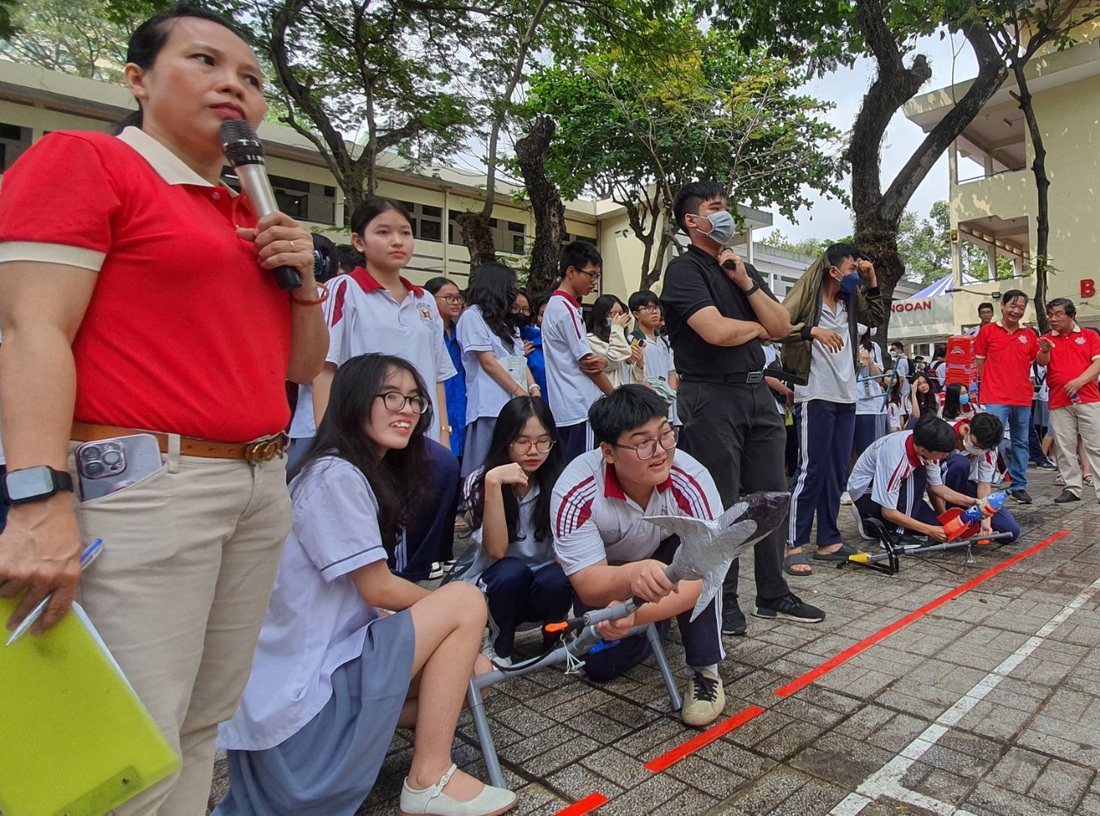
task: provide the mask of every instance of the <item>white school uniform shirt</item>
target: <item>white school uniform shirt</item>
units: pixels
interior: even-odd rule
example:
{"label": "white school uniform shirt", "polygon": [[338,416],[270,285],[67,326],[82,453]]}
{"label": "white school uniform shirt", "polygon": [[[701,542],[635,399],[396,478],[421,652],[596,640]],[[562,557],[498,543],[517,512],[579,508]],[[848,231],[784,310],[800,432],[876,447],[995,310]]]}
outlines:
{"label": "white school uniform shirt", "polygon": [[[552,540],[539,540],[535,538],[533,512],[540,490],[536,484],[525,495],[518,499],[517,540],[509,542],[505,556],[518,558],[533,571],[537,571],[555,561]],[[462,575],[461,580],[476,584],[483,572],[498,561],[483,550],[483,527],[479,527],[471,533],[470,538],[476,548],[475,560],[468,571]],[[464,489],[467,507],[483,501],[483,497],[477,494],[476,485],[484,468],[479,468],[467,477]],[[505,485],[504,489],[511,489],[510,485]]]}
{"label": "white school uniform shirt", "polygon": [[571,575],[604,560],[613,565],[635,562],[651,557],[669,533],[643,519],[644,515],[673,515],[712,520],[724,512],[720,497],[711,475],[699,462],[683,451],[677,450],[668,481],[653,489],[646,507],[641,507],[625,495],[616,477],[614,467],[604,462],[602,451],[596,449],[577,457],[565,469],[554,487],[551,503],[551,517],[555,554],[565,573]]}
{"label": "white school uniform shirt", "polygon": [[894,402],[887,402],[887,412],[889,424],[889,432],[901,431],[901,416],[900,405]]}
{"label": "white school uniform shirt", "polygon": [[[882,384],[886,382],[885,378],[874,380],[867,379],[866,381],[857,383],[857,390],[856,415],[881,415],[887,412]],[[870,352],[873,363],[882,371],[883,367],[881,350],[877,344],[873,344]],[[860,367],[857,379],[870,377],[870,367]]]}
{"label": "white school uniform shirt", "polygon": [[218,727],[218,746],[225,749],[260,750],[274,747],[299,731],[320,712],[332,696],[331,676],[338,667],[361,656],[366,629],[380,614],[363,600],[349,575],[352,571],[387,558],[378,528],[378,503],[363,473],[345,460],[325,456],[292,481],[293,523],[280,559],[275,585],[253,658],[251,673],[234,718]]}
{"label": "white school uniform shirt", "polygon": [[815,399],[844,404],[855,404],[857,395],[855,366],[850,346],[851,340],[847,306],[843,298],[838,298],[835,313],[826,302],[822,302],[818,327],[834,331],[843,340],[840,351],[832,352],[819,340],[813,340],[811,347],[811,362],[807,386],[794,386],[794,402],[800,404]]}
{"label": "white school uniform shirt", "polygon": [[896,376],[901,382],[901,394],[902,405],[908,406],[910,401],[908,401],[911,390],[911,384],[909,380],[910,371],[911,371],[909,359],[905,356],[899,356],[894,362],[894,367]]}
{"label": "white school uniform shirt", "polygon": [[592,353],[578,302],[568,294],[559,290],[553,293],[544,311],[542,331],[549,404],[558,426],[571,426],[586,421],[589,408],[603,393],[580,369],[579,360]]}
{"label": "white school uniform shirt", "polygon": [[926,485],[937,486],[942,484],[940,464],[936,461],[924,465],[915,451],[913,441],[913,430],[886,435],[873,442],[857,461],[848,480],[847,488],[853,502],[868,494],[875,503],[885,508],[895,509],[904,483],[917,468],[925,467]]}
{"label": "white school uniform shirt", "polygon": [[[765,375],[769,374],[766,369],[770,366],[780,357],[779,353],[772,344],[767,344],[762,346],[765,360]],[[776,401],[776,405],[778,412],[782,417],[786,418],[786,410],[785,406]],[[774,398],[776,396],[775,392],[771,392]]]}
{"label": "white school uniform shirt", "polygon": [[[444,324],[438,312],[434,296],[403,278],[402,282],[409,291],[401,303],[367,271],[360,267],[350,274],[337,276],[327,284],[331,293],[323,308],[329,332],[329,347],[326,361],[338,367],[354,356],[372,352],[398,356],[410,362],[425,382],[433,408],[433,421],[427,436],[438,441],[440,407],[437,403],[436,385],[457,374],[443,340]],[[299,400],[289,434],[293,439],[316,436],[311,385],[299,386]]]}
{"label": "white school uniform shirt", "polygon": [[[660,337],[653,339],[644,336],[643,351],[646,377],[659,377],[668,383],[669,375],[675,373],[674,354],[666,338]],[[669,415],[669,420],[672,425],[679,426],[683,424],[678,418],[676,402],[670,404]],[[767,347],[765,347],[766,365],[767,361]]]}
{"label": "white school uniform shirt", "polygon": [[477,357],[478,352],[491,352],[494,358],[506,369],[505,361],[509,357],[523,354],[523,346],[518,329],[513,330],[514,337],[510,346],[506,346],[499,336],[492,331],[485,321],[480,306],[474,305],[463,311],[456,324],[456,337],[459,343],[467,388],[466,422],[468,426],[481,417],[496,418],[503,407],[512,397],[484,370]]}

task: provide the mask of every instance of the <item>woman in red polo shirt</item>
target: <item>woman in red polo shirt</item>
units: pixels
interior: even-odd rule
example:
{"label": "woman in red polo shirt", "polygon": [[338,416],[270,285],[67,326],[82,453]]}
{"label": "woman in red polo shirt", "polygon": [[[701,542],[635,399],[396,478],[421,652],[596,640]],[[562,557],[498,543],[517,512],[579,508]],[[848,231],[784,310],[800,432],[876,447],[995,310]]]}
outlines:
{"label": "woman in red polo shirt", "polygon": [[[225,162],[217,131],[224,120],[243,118],[257,127],[265,112],[261,68],[246,43],[220,17],[182,6],[145,22],[131,38],[125,79],[140,108],[136,124],[117,136],[64,131],[48,135],[24,154],[6,174],[0,205],[0,316],[4,329],[0,403],[9,471],[3,494],[13,505],[0,544],[0,596],[23,598],[7,626],[14,627],[47,592],[54,597],[32,634],[46,630],[69,608],[80,579],[79,598],[138,694],[183,759],[181,771],[120,808],[116,813],[202,814],[207,803],[217,724],[232,716],[243,688],[290,520],[280,433],[288,419],[283,380],[309,381],[320,371],[327,343],[308,232],[284,214],[259,219],[218,180]],[[151,430],[162,452],[161,464],[110,494],[73,504],[74,448],[79,441],[130,436]],[[81,579],[78,566],[80,552],[95,536],[104,539],[104,554]],[[289,295],[276,286],[273,267],[295,266],[304,285]]]}

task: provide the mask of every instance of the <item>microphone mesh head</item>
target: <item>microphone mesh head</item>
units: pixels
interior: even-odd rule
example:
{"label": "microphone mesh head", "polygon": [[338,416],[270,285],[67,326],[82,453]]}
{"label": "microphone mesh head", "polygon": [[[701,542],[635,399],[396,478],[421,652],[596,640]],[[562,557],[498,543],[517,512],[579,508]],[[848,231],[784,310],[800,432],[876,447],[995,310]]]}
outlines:
{"label": "microphone mesh head", "polygon": [[223,151],[232,164],[245,163],[263,163],[264,151],[261,141],[253,128],[248,122],[243,120],[231,119],[223,122],[219,129],[219,135],[222,143]]}

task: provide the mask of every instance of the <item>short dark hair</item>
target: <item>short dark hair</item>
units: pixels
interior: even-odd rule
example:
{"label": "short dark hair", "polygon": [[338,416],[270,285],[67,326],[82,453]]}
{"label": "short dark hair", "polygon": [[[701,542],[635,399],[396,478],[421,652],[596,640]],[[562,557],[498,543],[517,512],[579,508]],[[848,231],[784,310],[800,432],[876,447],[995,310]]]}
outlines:
{"label": "short dark hair", "polygon": [[894,341],[890,343],[890,348],[898,348],[904,350],[904,344],[900,341]]}
{"label": "short dark hair", "polygon": [[424,287],[430,294],[435,295],[446,285],[453,285],[461,291],[461,288],[452,280],[444,276],[436,276],[425,282]]}
{"label": "short dark hair", "polygon": [[638,384],[628,384],[621,387],[597,400],[589,410],[589,422],[592,428],[596,444],[608,443],[615,444],[623,433],[630,431],[658,418],[667,418],[669,410],[668,403],[652,389]]}
{"label": "short dark hair", "polygon": [[979,447],[986,450],[995,450],[1001,443],[1004,436],[1004,427],[1002,422],[999,418],[992,414],[982,412],[977,414],[970,420],[969,431],[974,436]]}
{"label": "short dark hair", "polygon": [[1075,305],[1070,299],[1062,297],[1053,299],[1048,302],[1046,306],[1046,313],[1049,314],[1055,308],[1062,307],[1066,315],[1070,317],[1075,317],[1077,311]]}
{"label": "short dark hair", "polygon": [[602,259],[598,250],[594,245],[580,240],[575,240],[562,247],[560,262],[560,277],[564,279],[570,267],[580,271],[589,263],[602,267]]}
{"label": "short dark hair", "polygon": [[649,305],[660,305],[658,296],[653,292],[649,290],[642,290],[632,294],[628,300],[629,310],[632,314],[644,306]]}
{"label": "short dark hair", "polygon": [[714,181],[698,181],[686,185],[680,189],[673,203],[673,213],[675,221],[681,230],[687,232],[684,218],[685,214],[697,214],[700,205],[705,202],[718,199],[729,202],[729,197],[724,187]]}
{"label": "short dark hair", "polygon": [[1029,299],[1027,294],[1023,290],[1013,289],[1003,293],[1001,300],[1002,306],[1021,296],[1024,300],[1026,305]]}
{"label": "short dark hair", "polygon": [[853,244],[849,243],[837,243],[831,245],[825,249],[824,255],[829,266],[838,266],[847,258],[852,258],[857,260],[863,257],[863,253]]}
{"label": "short dark hair", "polygon": [[392,210],[398,212],[412,225],[412,217],[405,205],[395,199],[379,196],[368,196],[353,211],[350,221],[350,226],[353,233],[361,236],[370,222],[383,213]]}
{"label": "short dark hair", "polygon": [[956,438],[954,430],[948,422],[936,416],[928,416],[920,418],[913,429],[913,442],[929,451],[939,453],[950,453],[956,449]]}
{"label": "short dark hair", "polygon": [[[126,57],[126,61],[147,70],[153,67],[157,57],[169,38],[177,20],[185,18],[196,18],[221,25],[247,43],[247,40],[243,33],[234,23],[210,10],[192,3],[180,2],[168,11],[153,16],[147,19],[136,28],[129,39]],[[131,113],[118,123],[116,130],[120,132],[125,128],[131,126],[141,127],[143,123],[143,109],[138,101],[138,110]]]}
{"label": "short dark hair", "polygon": [[339,270],[340,274],[350,274],[355,268],[365,266],[365,259],[363,255],[350,244],[341,244],[336,246],[336,252]]}
{"label": "short dark hair", "polygon": [[994,306],[992,302],[983,302],[978,305],[977,310],[980,313],[984,309],[988,309],[993,312]]}

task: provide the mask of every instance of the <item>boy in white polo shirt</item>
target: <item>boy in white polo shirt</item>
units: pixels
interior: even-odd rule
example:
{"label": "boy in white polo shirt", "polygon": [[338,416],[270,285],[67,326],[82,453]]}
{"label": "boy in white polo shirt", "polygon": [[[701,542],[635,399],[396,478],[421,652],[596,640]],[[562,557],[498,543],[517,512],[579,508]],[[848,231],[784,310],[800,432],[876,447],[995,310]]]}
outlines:
{"label": "boy in white polo shirt", "polygon": [[563,247],[561,261],[561,283],[546,305],[542,323],[543,350],[545,358],[549,405],[554,416],[567,461],[592,448],[592,437],[587,421],[589,407],[604,393],[611,393],[612,386],[605,374],[607,359],[593,353],[588,343],[585,322],[581,313],[580,299],[594,290],[601,276],[602,260],[595,246],[581,241],[575,241]]}
{"label": "boy in white polo shirt", "polygon": [[[712,520],[723,512],[720,496],[710,474],[694,459],[676,448],[676,433],[667,420],[667,403],[648,387],[628,384],[595,402],[588,414],[599,449],[584,453],[569,464],[555,485],[550,507],[555,553],[575,591],[574,609],[578,613],[636,596],[646,601],[633,615],[606,628],[605,635],[622,635],[633,626],[677,618],[689,668],[694,672],[687,686],[681,717],[684,723],[696,727],[709,724],[721,715],[726,700],[717,665],[725,656],[721,640],[721,597],[716,597],[693,622],[689,619],[702,585],[699,581],[670,582],[663,572],[679,544],[679,539],[643,519],[645,515],[668,514]],[[645,637],[638,635],[623,639],[617,646],[586,657],[585,673],[598,682],[613,679],[641,661],[650,651]]]}
{"label": "boy in white polo shirt", "polygon": [[926,494],[947,504],[968,507],[974,503],[974,499],[947,487],[942,482],[940,463],[956,450],[956,434],[951,425],[938,417],[931,416],[920,419],[913,430],[890,434],[875,441],[859,458],[848,481],[848,492],[853,500],[862,532],[862,518],[877,518],[895,527],[898,533],[910,532],[944,542],[947,536],[932,507],[922,500]]}

